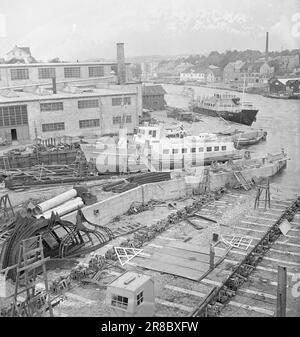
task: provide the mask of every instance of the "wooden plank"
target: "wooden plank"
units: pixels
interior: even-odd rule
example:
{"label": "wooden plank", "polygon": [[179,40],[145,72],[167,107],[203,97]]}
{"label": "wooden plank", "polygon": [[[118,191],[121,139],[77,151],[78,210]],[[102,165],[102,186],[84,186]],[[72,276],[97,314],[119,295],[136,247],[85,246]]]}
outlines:
{"label": "wooden plank", "polygon": [[209,263],[209,255],[205,254],[187,251],[184,251],[181,249],[172,248],[159,246],[159,247],[152,245],[151,246],[151,250],[150,247],[143,250],[143,251],[147,253],[151,253],[156,252],[160,254],[172,256],[187,259],[185,260],[193,261],[204,262]]}
{"label": "wooden plank", "polygon": [[137,265],[140,267],[147,269],[153,270],[164,273],[178,276],[192,280],[197,281],[200,277],[202,273],[202,272],[194,270],[195,269],[186,268],[182,266],[166,264],[165,262],[156,261],[150,260],[152,259],[142,258],[137,256],[131,260]]}
{"label": "wooden plank", "polygon": [[[171,242],[168,244],[168,248],[169,247],[180,249],[187,251],[195,252],[209,255],[209,250],[210,250],[209,246],[205,247],[186,243],[177,241],[175,242]],[[215,255],[220,257],[224,256],[224,250],[219,248],[215,248]]]}
{"label": "wooden plank", "polygon": [[[203,273],[209,270],[209,264],[204,262],[192,261],[180,257],[168,255],[166,255],[163,253],[155,253],[150,256],[145,256],[139,255],[138,258],[144,258],[148,260],[148,261],[159,262],[170,265],[176,268],[177,266],[186,268],[187,269],[191,269],[196,271],[203,272]],[[140,259],[134,259],[131,261],[136,262]]]}

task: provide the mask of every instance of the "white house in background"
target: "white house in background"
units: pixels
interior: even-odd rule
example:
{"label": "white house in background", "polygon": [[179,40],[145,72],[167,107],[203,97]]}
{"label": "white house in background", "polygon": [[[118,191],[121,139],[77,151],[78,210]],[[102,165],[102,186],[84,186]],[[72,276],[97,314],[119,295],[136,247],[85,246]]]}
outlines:
{"label": "white house in background", "polygon": [[10,61],[14,59],[21,60],[21,59],[24,60],[25,63],[30,63],[35,61],[35,60],[31,54],[30,48],[28,47],[19,47],[16,45],[13,49],[6,54],[5,58],[6,62]]}
{"label": "white house in background", "polygon": [[196,82],[205,83],[206,81],[206,71],[203,67],[203,69],[197,69],[194,67],[192,68],[190,68],[190,69],[180,73],[180,81],[192,81]]}

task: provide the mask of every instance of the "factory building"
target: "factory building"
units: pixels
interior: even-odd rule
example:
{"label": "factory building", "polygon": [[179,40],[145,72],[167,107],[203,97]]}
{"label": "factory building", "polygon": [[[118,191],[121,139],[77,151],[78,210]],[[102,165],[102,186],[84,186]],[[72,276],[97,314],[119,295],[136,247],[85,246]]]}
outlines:
{"label": "factory building", "polygon": [[142,113],[142,84],[128,80],[127,65],[125,60],[123,43],[117,43],[117,63],[81,63],[2,65],[0,69],[1,76],[0,85],[0,138],[20,142],[39,138],[46,139],[67,136],[75,137],[82,136],[90,137],[111,134],[117,134],[120,128],[126,128],[127,133],[131,133],[138,124],[139,117]]}
{"label": "factory building", "polygon": [[130,134],[138,123],[137,94],[133,92],[108,89],[82,89],[66,86],[55,93],[45,89],[39,89],[35,91],[25,92],[0,91],[0,137],[4,139],[9,139],[16,141],[33,140],[37,138],[52,138],[64,136],[84,136],[93,135],[116,134],[121,127],[125,127]]}
{"label": "factory building", "polygon": [[[28,85],[48,83],[54,76],[58,82],[73,82],[85,80],[116,80],[116,76],[118,73],[118,67],[117,63],[91,62],[78,62],[74,63],[43,63],[21,64],[0,64],[0,88],[13,87],[22,87]],[[129,62],[120,67],[122,80],[126,78],[130,80]]]}

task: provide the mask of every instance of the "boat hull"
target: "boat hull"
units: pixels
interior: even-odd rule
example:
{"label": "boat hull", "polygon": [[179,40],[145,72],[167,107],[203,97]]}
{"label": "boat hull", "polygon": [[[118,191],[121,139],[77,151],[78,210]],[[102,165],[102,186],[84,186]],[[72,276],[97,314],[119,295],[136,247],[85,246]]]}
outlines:
{"label": "boat hull", "polygon": [[237,113],[234,113],[226,111],[217,111],[212,109],[208,109],[201,107],[194,106],[193,108],[193,112],[213,117],[222,117],[223,119],[237,123],[246,125],[251,126],[254,121],[256,121],[256,116],[258,112],[258,110],[254,109],[244,109]]}

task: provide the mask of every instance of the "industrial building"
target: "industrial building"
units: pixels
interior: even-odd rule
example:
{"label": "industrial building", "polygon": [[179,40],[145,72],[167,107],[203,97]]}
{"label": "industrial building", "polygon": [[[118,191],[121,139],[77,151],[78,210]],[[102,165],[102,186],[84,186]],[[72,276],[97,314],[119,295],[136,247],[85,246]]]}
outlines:
{"label": "industrial building", "polygon": [[41,138],[45,139],[66,136],[98,136],[108,134],[116,134],[121,127],[126,128],[128,133],[133,132],[134,127],[138,125],[138,117],[142,112],[142,90],[141,83],[129,82],[127,75],[127,68],[124,55],[124,43],[117,43],[117,63],[35,64],[1,65],[0,108],[0,138],[19,142]]}
{"label": "industrial building", "polygon": [[166,100],[165,102],[164,95],[167,93],[161,85],[144,85],[142,89],[143,101],[143,108],[147,109],[156,110],[162,110],[164,109],[166,105]]}
{"label": "industrial building", "polygon": [[[58,82],[63,81],[67,82],[79,80],[98,79],[104,80],[105,78],[110,79],[108,78],[114,79],[115,75],[117,75],[118,71],[117,63],[91,62],[80,62],[76,63],[43,63],[21,64],[0,64],[0,88],[3,88],[17,86],[22,86],[36,84],[44,84],[49,82],[54,76]],[[130,79],[130,74],[128,70],[129,62],[126,66],[126,76],[129,81]]]}
{"label": "industrial building", "polygon": [[120,127],[123,126],[127,128],[128,132],[132,132],[134,127],[138,122],[137,93],[108,89],[82,89],[66,86],[54,93],[46,89],[40,89],[30,92],[24,92],[0,91],[0,138],[22,141],[31,139],[42,138],[59,137],[63,135],[72,136],[81,136],[89,134],[100,135],[112,133],[117,133]]}

